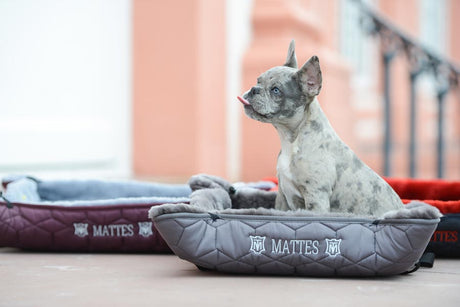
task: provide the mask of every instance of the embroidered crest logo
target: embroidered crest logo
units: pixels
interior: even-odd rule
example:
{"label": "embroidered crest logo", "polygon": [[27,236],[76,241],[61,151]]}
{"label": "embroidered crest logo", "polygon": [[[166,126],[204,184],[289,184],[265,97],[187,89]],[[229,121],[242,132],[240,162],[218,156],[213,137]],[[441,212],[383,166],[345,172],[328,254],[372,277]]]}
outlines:
{"label": "embroidered crest logo", "polygon": [[267,237],[257,236],[250,236],[251,242],[251,246],[250,251],[255,254],[258,255],[265,251],[265,238]]}
{"label": "embroidered crest logo", "polygon": [[326,239],[326,252],[329,256],[334,257],[340,254],[340,249],[341,239]]}
{"label": "embroidered crest logo", "polygon": [[88,235],[88,224],[84,223],[73,223],[74,227],[74,234],[82,238]]}
{"label": "embroidered crest logo", "polygon": [[153,235],[152,228],[152,222],[138,222],[139,228],[139,235],[143,236],[144,237],[148,237],[152,235]]}

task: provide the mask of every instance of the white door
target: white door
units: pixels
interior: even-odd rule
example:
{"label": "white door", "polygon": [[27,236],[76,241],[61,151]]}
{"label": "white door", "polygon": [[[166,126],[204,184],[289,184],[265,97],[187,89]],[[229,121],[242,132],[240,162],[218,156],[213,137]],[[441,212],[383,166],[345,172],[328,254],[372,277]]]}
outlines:
{"label": "white door", "polygon": [[129,177],[131,170],[131,2],[127,0],[0,0],[0,176],[18,173],[49,177],[63,176],[68,177],[96,176],[117,177]]}

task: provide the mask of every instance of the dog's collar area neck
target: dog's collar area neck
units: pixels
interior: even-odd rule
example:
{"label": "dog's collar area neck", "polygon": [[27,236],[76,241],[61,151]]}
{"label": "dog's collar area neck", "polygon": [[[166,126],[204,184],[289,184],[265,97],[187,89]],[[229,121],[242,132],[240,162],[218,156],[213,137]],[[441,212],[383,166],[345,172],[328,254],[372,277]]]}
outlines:
{"label": "dog's collar area neck", "polygon": [[287,138],[291,143],[297,139],[299,133],[302,127],[308,124],[309,118],[309,113],[308,108],[303,110],[299,110],[294,116],[289,118],[284,122],[273,124],[279,133],[281,138],[287,137]]}

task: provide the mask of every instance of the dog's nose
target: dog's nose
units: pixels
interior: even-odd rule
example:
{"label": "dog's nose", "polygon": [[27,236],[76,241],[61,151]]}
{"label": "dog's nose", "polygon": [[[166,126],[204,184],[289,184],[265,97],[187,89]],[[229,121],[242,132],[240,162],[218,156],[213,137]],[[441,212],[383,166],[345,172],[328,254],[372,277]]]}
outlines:
{"label": "dog's nose", "polygon": [[252,96],[260,93],[260,88],[258,87],[254,87],[256,86],[252,87],[250,91],[250,95]]}

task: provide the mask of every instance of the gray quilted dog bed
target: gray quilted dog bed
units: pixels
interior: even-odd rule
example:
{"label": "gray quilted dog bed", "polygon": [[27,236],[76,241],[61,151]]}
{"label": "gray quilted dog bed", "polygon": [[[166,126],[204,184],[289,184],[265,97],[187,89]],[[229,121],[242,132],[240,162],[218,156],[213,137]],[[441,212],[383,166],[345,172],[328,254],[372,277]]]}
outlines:
{"label": "gray quilted dog bed", "polygon": [[[335,214],[319,215],[305,210],[291,211],[283,211],[267,208],[222,209],[216,201],[222,191],[218,189],[209,189],[206,194],[207,200],[200,200],[206,204],[203,208],[199,202],[193,201],[189,204],[168,204],[152,207],[149,214],[159,232],[176,255],[197,265],[199,268],[231,273],[315,276],[379,276],[400,274],[412,270],[424,251],[439,221],[440,214],[435,208],[420,202],[409,203],[406,208],[382,219],[370,216],[359,217],[348,214]],[[217,208],[210,208],[210,203],[215,203]]]}

